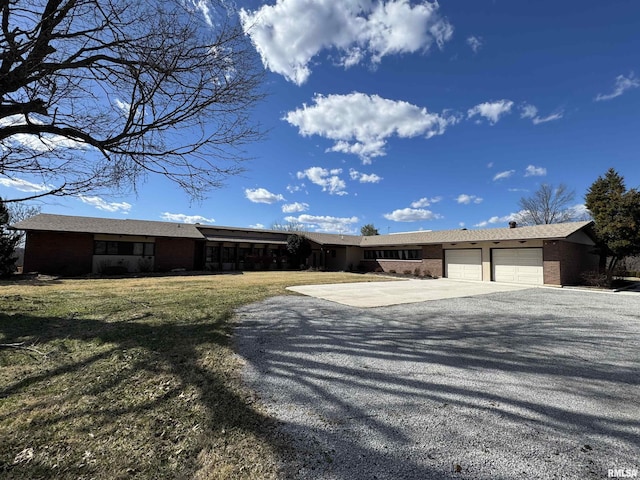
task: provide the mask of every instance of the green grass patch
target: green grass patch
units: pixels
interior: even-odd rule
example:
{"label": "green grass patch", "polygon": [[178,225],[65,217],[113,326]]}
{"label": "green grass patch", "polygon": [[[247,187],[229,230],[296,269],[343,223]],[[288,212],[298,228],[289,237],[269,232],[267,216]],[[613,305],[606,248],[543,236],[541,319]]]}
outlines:
{"label": "green grass patch", "polygon": [[214,275],[107,280],[57,280],[0,284],[0,344],[20,344],[31,349],[7,347],[0,348],[0,478],[21,479],[83,478],[206,479],[236,478],[259,479],[277,478],[278,459],[285,449],[272,436],[273,424],[240,380],[240,361],[233,355],[232,334],[234,321],[233,312],[239,306],[286,292],[285,286],[321,283],[376,281],[375,277],[342,273],[280,272],[252,272],[239,275]]}

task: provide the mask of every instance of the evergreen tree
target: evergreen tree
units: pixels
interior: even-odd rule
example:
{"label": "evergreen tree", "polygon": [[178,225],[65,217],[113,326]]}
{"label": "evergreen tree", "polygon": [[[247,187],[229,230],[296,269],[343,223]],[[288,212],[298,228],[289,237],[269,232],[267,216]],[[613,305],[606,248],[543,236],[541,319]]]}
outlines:
{"label": "evergreen tree", "polygon": [[[601,268],[602,266],[610,279],[619,260],[627,256],[640,254],[640,193],[635,189],[627,190],[622,176],[611,167],[603,177],[599,177],[590,187],[585,197],[585,205],[590,210],[595,222],[595,227],[601,258]],[[610,258],[607,265],[606,257]]]}
{"label": "evergreen tree", "polygon": [[287,239],[287,251],[288,251],[291,265],[300,266],[306,258],[311,254],[312,250],[311,244],[306,237],[296,234],[291,234]]}
{"label": "evergreen tree", "polygon": [[361,227],[361,235],[364,236],[372,236],[379,235],[378,228],[377,230],[373,224],[368,224]]}
{"label": "evergreen tree", "polygon": [[8,229],[9,219],[9,213],[2,199],[0,197],[0,277],[9,277],[15,270],[15,265],[17,258],[15,254],[15,249],[19,241],[19,235],[16,234]]}

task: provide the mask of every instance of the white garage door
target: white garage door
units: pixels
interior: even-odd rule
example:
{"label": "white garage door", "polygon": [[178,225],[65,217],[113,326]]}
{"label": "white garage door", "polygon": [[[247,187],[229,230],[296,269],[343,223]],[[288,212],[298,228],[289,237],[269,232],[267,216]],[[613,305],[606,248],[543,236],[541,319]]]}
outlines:
{"label": "white garage door", "polygon": [[445,276],[452,279],[475,280],[482,280],[482,270],[481,249],[459,249],[457,250],[445,250]]}
{"label": "white garage door", "polygon": [[493,275],[493,280],[497,282],[503,282],[527,284],[543,284],[543,257],[542,248],[518,248],[514,249],[492,249]]}

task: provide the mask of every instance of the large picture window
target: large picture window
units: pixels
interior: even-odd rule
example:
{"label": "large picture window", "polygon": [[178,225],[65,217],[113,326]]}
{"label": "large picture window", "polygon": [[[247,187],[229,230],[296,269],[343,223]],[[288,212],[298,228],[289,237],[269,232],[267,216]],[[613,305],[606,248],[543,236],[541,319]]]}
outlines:
{"label": "large picture window", "polygon": [[403,249],[401,250],[364,250],[364,260],[377,260],[381,259],[386,260],[421,260],[422,256],[422,249]]}
{"label": "large picture window", "polygon": [[153,256],[155,244],[150,242],[133,242],[111,241],[94,241],[94,255],[119,255],[123,256],[127,255],[132,256]]}

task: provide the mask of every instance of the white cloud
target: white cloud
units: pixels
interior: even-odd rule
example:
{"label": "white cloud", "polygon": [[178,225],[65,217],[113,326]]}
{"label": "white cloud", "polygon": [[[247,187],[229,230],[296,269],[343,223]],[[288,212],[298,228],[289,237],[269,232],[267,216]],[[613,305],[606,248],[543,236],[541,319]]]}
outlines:
{"label": "white cloud", "polygon": [[209,2],[206,0],[191,0],[191,2],[202,14],[206,21],[208,25],[212,27],[214,26],[212,18],[212,14],[210,8]]}
{"label": "white cloud", "polygon": [[265,67],[298,85],[303,84],[311,74],[310,62],[323,50],[338,52],[339,58],[338,63],[346,68],[356,65],[369,58],[374,65],[388,55],[428,51],[434,43],[440,48],[452,37],[453,27],[438,14],[439,5],[425,0],[416,4],[405,0],[391,0],[378,2],[349,0],[278,0],[275,5],[264,5],[255,11],[240,9],[240,17],[245,33],[251,37]]}
{"label": "white cloud", "polygon": [[563,118],[563,116],[564,112],[560,111],[549,115],[545,117],[535,117],[532,121],[534,125],[536,125],[553,121]]}
{"label": "white cloud", "polygon": [[245,189],[245,197],[249,200],[254,203],[260,203],[271,204],[276,203],[280,201],[284,201],[286,199],[280,194],[274,194],[263,188],[259,188],[255,189]]}
{"label": "white cloud", "polygon": [[525,104],[520,107],[521,113],[521,118],[525,119],[529,117],[534,125],[536,125],[556,120],[563,118],[564,112],[560,111],[556,112],[545,117],[538,116],[538,110],[536,106]]}
{"label": "white cloud", "polygon": [[533,165],[528,165],[525,170],[525,177],[534,176],[545,176],[547,173],[547,169],[543,167],[537,167]]}
{"label": "white cloud", "polygon": [[257,223],[253,225],[248,226],[250,227],[248,228],[260,229],[264,229],[265,227],[264,225],[260,223]]}
{"label": "white cloud", "polygon": [[[59,148],[63,148],[83,150],[90,147],[86,144],[60,135],[48,134],[39,134],[41,135],[29,134],[19,134],[11,135],[6,141],[21,145],[36,152],[51,152]],[[14,115],[0,119],[0,127],[15,125],[24,125],[26,122],[24,115]],[[35,118],[30,117],[28,122],[41,125],[43,122]]]}
{"label": "white cloud", "polygon": [[411,222],[437,219],[442,218],[440,214],[436,214],[429,210],[412,208],[406,208],[402,209],[399,209],[383,215],[388,220],[399,222]]}
{"label": "white cloud", "polygon": [[304,203],[295,202],[290,204],[286,204],[282,206],[282,212],[285,213],[294,213],[307,211],[309,208],[309,204],[305,203]]}
{"label": "white cloud", "polygon": [[427,138],[443,134],[448,126],[456,123],[460,120],[454,115],[448,112],[442,114],[430,113],[424,108],[402,101],[389,100],[376,95],[371,95],[356,92],[346,95],[315,95],[312,106],[303,105],[300,109],[288,112],[284,118],[288,123],[298,128],[300,134],[304,136],[318,135],[336,142],[327,151],[346,153],[358,155],[365,164],[371,163],[371,158],[385,155],[386,142],[390,137],[409,138],[420,136]]}
{"label": "white cloud", "polygon": [[313,183],[322,187],[322,191],[326,191],[330,194],[334,195],[347,195],[346,189],[346,183],[338,175],[342,173],[342,169],[334,169],[330,170],[319,167],[311,167],[301,172],[297,172],[297,178],[300,179],[306,178]]}
{"label": "white cloud", "polygon": [[534,106],[529,104],[525,104],[520,108],[521,110],[521,118],[529,118],[534,119],[537,115],[538,111],[537,107]]}
{"label": "white cloud", "polygon": [[49,191],[56,187],[50,185],[40,184],[33,183],[23,179],[12,178],[8,178],[0,177],[0,185],[18,190],[23,192],[36,193],[41,193]]}
{"label": "white cloud", "polygon": [[518,218],[519,214],[517,213],[511,213],[507,215],[499,217],[500,216],[494,216],[487,220],[474,225],[476,227],[482,228],[491,225],[500,224],[504,224],[506,227],[510,221],[514,221]]}
{"label": "white cloud", "polygon": [[358,181],[361,183],[379,183],[383,178],[374,173],[370,174],[365,174],[358,171],[352,168],[349,172],[351,180]]}
{"label": "white cloud", "polygon": [[437,203],[442,200],[442,197],[438,196],[437,196],[430,199],[425,197],[411,203],[411,207],[414,208],[421,208],[426,207],[434,203]]}
{"label": "white cloud", "polygon": [[595,97],[594,101],[600,101],[609,100],[617,97],[634,88],[640,87],[640,78],[639,80],[632,71],[627,77],[620,75],[616,77],[614,88],[613,92],[608,94],[599,94]]}
{"label": "white cloud", "polygon": [[83,203],[91,205],[100,210],[111,212],[128,213],[132,207],[132,205],[126,202],[107,202],[100,197],[96,196],[87,196],[79,195],[78,197]]}
{"label": "white cloud", "polygon": [[172,222],[192,224],[199,223],[210,224],[216,221],[212,218],[208,218],[203,216],[197,215],[189,215],[177,213],[164,212],[161,214],[161,218],[166,221]]}
{"label": "white cloud", "polygon": [[510,100],[503,99],[498,101],[479,104],[468,110],[467,118],[471,118],[477,115],[479,115],[485,118],[493,125],[499,121],[500,117],[510,112],[514,102]]}
{"label": "white cloud", "polygon": [[467,43],[473,51],[475,53],[477,53],[482,46],[483,45],[483,41],[482,37],[476,36],[471,36],[466,39]]}
{"label": "white cloud", "polygon": [[569,208],[571,212],[573,218],[581,220],[586,220],[591,219],[591,213],[584,204],[577,204]]}
{"label": "white cloud", "polygon": [[494,182],[495,181],[508,178],[512,176],[515,172],[515,170],[506,170],[508,171],[503,171],[496,174],[493,178]]}
{"label": "white cloud", "polygon": [[483,200],[482,198],[475,195],[460,194],[456,199],[457,203],[462,204],[469,204],[472,202],[476,204],[480,204]]}
{"label": "white cloud", "polygon": [[285,221],[296,224],[303,224],[308,228],[319,232],[353,234],[357,232],[352,226],[359,221],[358,217],[344,217],[322,216],[318,216],[303,214],[297,217],[291,216],[285,217]]}

